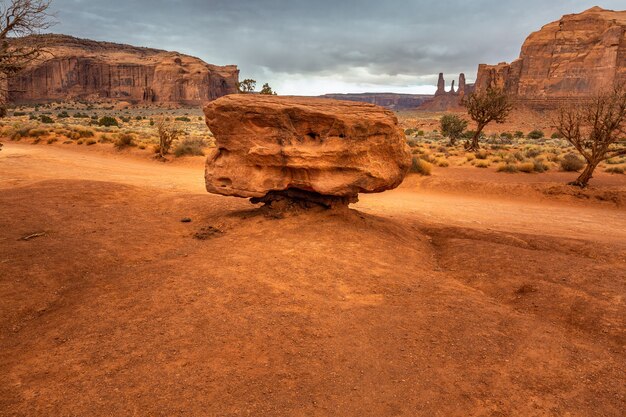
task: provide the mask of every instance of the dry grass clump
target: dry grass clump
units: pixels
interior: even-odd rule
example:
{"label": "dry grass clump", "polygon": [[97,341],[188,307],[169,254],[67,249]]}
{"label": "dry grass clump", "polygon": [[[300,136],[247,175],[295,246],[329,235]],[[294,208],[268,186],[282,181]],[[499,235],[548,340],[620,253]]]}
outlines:
{"label": "dry grass clump", "polygon": [[411,165],[410,172],[419,174],[425,176],[431,175],[432,170],[432,166],[430,163],[423,160],[418,157],[413,157]]}
{"label": "dry grass clump", "polygon": [[497,168],[497,172],[511,173],[515,173],[519,172],[519,171],[516,165],[508,163],[506,163],[501,165]]}
{"label": "dry grass clump", "polygon": [[185,138],[177,142],[173,152],[176,157],[189,156],[203,156],[204,154],[203,149],[206,145],[203,138]]}
{"label": "dry grass clump", "polygon": [[123,133],[118,135],[118,139],[115,143],[115,147],[119,150],[135,145],[134,140],[134,135],[127,133]]}
{"label": "dry grass clump", "polygon": [[561,160],[560,163],[562,171],[571,172],[575,172],[580,171],[584,167],[585,163],[582,159],[575,154],[571,153],[567,153]]}
{"label": "dry grass clump", "polygon": [[478,160],[474,165],[475,167],[480,168],[486,168],[490,166],[490,162],[487,160]]}
{"label": "dry grass clump", "polygon": [[605,172],[613,174],[624,174],[625,172],[625,168],[621,166],[611,166],[605,170]]}
{"label": "dry grass clump", "polygon": [[449,166],[449,162],[444,158],[439,158],[434,161],[434,163],[439,167],[447,167]]}

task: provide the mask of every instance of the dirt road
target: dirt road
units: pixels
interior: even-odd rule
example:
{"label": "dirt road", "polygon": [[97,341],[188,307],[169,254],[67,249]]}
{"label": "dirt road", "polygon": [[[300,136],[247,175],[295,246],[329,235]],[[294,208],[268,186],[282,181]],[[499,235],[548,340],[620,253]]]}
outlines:
{"label": "dirt road", "polygon": [[245,200],[210,195],[204,192],[201,161],[164,164],[97,150],[70,151],[58,146],[8,145],[0,153],[0,376],[0,416],[174,416],[621,416],[626,406],[625,374],[626,222],[623,209],[594,205],[436,193],[418,188],[410,182],[393,192],[366,196],[348,212],[315,212],[279,219],[265,217]]}

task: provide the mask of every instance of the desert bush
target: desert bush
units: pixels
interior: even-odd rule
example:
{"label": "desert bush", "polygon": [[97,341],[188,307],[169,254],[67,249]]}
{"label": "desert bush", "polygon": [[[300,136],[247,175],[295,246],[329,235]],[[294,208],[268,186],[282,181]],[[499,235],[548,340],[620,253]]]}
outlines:
{"label": "desert bush", "polygon": [[124,133],[123,133],[118,136],[117,142],[116,140],[115,145],[116,149],[123,149],[127,147],[134,146],[134,137],[132,134]]}
{"label": "desert bush", "polygon": [[419,174],[425,176],[431,175],[432,168],[431,164],[417,157],[413,157],[412,160],[411,169],[410,167],[410,172]]}
{"label": "desert bush", "polygon": [[562,171],[571,172],[576,172],[581,170],[585,166],[585,162],[575,154],[571,153],[567,153],[561,160],[560,163]]}
{"label": "desert bush", "polygon": [[13,114],[13,116],[19,117],[20,116],[26,116],[27,113],[25,112],[18,111],[14,111]]}
{"label": "desert bush", "polygon": [[538,148],[534,147],[533,147],[526,149],[525,156],[528,158],[534,158],[538,156],[542,153],[542,150]]}
{"label": "desert bush", "polygon": [[55,137],[53,138],[51,138],[47,139],[47,144],[51,144],[56,142],[59,140]]}
{"label": "desert bush", "polygon": [[449,162],[445,159],[444,158],[440,158],[435,161],[435,164],[439,167],[447,167],[449,166]]}
{"label": "desert bush", "polygon": [[624,167],[620,166],[614,166],[610,167],[605,170],[607,173],[618,174],[624,174],[625,172],[625,171]]}
{"label": "desert bush", "polygon": [[469,162],[473,161],[476,157],[477,156],[473,153],[466,153],[466,155],[465,156],[467,161]]}
{"label": "desert bush", "polygon": [[521,131],[517,131],[514,133],[514,137],[518,139],[520,139],[524,137],[524,133]]}
{"label": "desert bush", "polygon": [[501,165],[497,168],[497,172],[512,173],[516,173],[519,171],[516,165],[507,163],[502,165]]}
{"label": "desert bush", "polygon": [[536,129],[530,132],[529,132],[527,137],[530,139],[534,139],[534,140],[543,138],[544,136],[544,132]]}
{"label": "desert bush", "polygon": [[89,115],[83,113],[77,112],[79,113],[76,113],[71,117],[76,118],[89,118]]}
{"label": "desert bush", "polygon": [[512,134],[508,132],[504,132],[500,134],[500,138],[503,138],[509,140],[513,139],[513,134]]}
{"label": "desert bush", "polygon": [[37,138],[45,135],[48,134],[48,130],[44,129],[36,128],[29,130],[26,136],[31,136],[29,137]]}
{"label": "desert bush", "polygon": [[102,134],[99,139],[99,142],[102,143],[110,143],[114,141],[106,134]]}
{"label": "desert bush", "polygon": [[530,173],[534,172],[534,163],[532,162],[523,162],[519,164],[518,163],[517,168],[518,170],[525,173]]}
{"label": "desert bush", "polygon": [[561,137],[561,135],[559,133],[555,132],[553,134],[552,132],[551,138],[554,139],[560,139]]}
{"label": "desert bush", "polygon": [[542,173],[549,170],[549,165],[545,164],[543,160],[539,159],[533,159],[532,162],[534,166],[533,170],[538,173]]}
{"label": "desert bush", "polygon": [[69,118],[70,116],[67,111],[63,111],[57,114],[57,118]]}
{"label": "desert bush", "polygon": [[517,151],[513,153],[512,156],[515,160],[520,161],[520,162],[525,160],[525,155],[518,151]]}
{"label": "desert bush", "polygon": [[109,116],[104,116],[98,120],[98,124],[99,126],[110,127],[115,126],[119,127],[119,124],[116,118]]}
{"label": "desert bush", "polygon": [[188,155],[191,156],[204,156],[203,148],[205,145],[204,139],[200,138],[185,138],[178,142],[174,149],[174,156],[179,157]]}
{"label": "desert bush", "polygon": [[483,150],[481,150],[479,151],[474,153],[475,158],[481,160],[486,160],[488,157],[489,156],[487,152]]}
{"label": "desert bush", "polygon": [[475,164],[474,166],[478,168],[486,168],[490,166],[490,165],[489,161],[485,160],[478,160]]}
{"label": "desert bush", "polygon": [[54,123],[54,120],[50,117],[46,115],[41,115],[40,118],[41,123],[47,124],[51,124]]}
{"label": "desert bush", "polygon": [[81,145],[85,142],[81,139],[77,141],[76,142],[77,145]]}
{"label": "desert bush", "polygon": [[94,139],[87,139],[85,143],[87,144],[85,145],[93,145],[97,143],[98,142]]}

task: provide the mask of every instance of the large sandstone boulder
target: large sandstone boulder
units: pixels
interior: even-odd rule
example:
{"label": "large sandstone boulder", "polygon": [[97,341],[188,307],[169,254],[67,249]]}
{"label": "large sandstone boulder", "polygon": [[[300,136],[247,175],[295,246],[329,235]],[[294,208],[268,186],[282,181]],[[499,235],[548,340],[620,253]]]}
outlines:
{"label": "large sandstone boulder", "polygon": [[596,93],[617,83],[626,81],[626,11],[613,11],[595,7],[582,13],[563,16],[560,20],[546,25],[540,30],[530,35],[523,44],[519,59],[510,64],[502,63],[495,65],[480,65],[475,88],[481,92],[491,86],[503,87],[509,94],[522,101],[553,102],[558,105],[560,101]]}
{"label": "large sandstone boulder", "polygon": [[401,183],[409,168],[411,155],[393,112],[370,104],[318,98],[251,95],[240,94],[226,96],[210,103],[204,109],[207,125],[215,136],[217,148],[207,158],[205,179],[208,192],[225,195],[254,198],[254,201],[266,201],[281,195],[312,200],[324,205],[333,205],[328,201],[355,202],[359,193],[374,193],[395,188]]}

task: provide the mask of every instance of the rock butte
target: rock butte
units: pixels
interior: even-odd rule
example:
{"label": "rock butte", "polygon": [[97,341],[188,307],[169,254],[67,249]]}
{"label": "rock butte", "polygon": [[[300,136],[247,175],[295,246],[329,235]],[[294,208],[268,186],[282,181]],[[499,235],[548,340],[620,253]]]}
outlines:
{"label": "rock butte", "polygon": [[175,52],[81,39],[63,35],[35,35],[11,40],[14,43],[43,43],[50,56],[45,56],[45,60],[35,62],[19,75],[10,80],[11,100],[18,103],[41,102],[53,100],[119,100],[134,103],[169,103],[195,105],[229,94],[237,92],[238,70],[236,66],[217,66],[208,64],[197,58]]}
{"label": "rock butte", "polygon": [[487,65],[483,64],[479,66],[476,84],[476,90],[483,91],[491,85],[500,87],[519,100],[528,104],[544,105],[557,104],[572,97],[589,95],[610,87],[614,82],[626,82],[626,11],[613,11],[595,7],[579,14],[564,15],[559,21],[550,23],[528,37],[522,47],[519,59],[509,64]]}
{"label": "rock butte", "polygon": [[370,104],[319,98],[278,96],[247,95],[229,95],[209,103],[204,109],[207,124],[215,136],[217,148],[207,157],[205,177],[208,192],[224,195],[251,198],[253,202],[271,203],[276,200],[285,199],[308,201],[328,207],[356,202],[358,193],[376,193],[395,188],[403,181],[411,162],[411,155],[403,134],[397,124],[397,119],[391,111]]}

